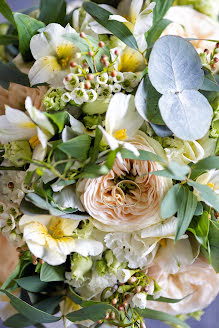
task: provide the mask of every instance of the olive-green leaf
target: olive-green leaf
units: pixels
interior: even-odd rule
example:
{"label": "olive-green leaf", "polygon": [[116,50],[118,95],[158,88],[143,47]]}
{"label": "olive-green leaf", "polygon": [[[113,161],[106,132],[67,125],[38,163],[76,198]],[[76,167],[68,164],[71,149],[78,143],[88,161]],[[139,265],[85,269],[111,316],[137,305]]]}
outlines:
{"label": "olive-green leaf", "polygon": [[80,135],[66,142],[59,145],[56,147],[66,154],[77,160],[82,161],[86,160],[88,156],[88,152],[90,147],[91,139],[88,135]]}
{"label": "olive-green leaf", "polygon": [[5,0],[1,0],[0,3],[0,12],[12,25],[16,26],[13,15],[11,8],[10,8]]}
{"label": "olive-green leaf", "polygon": [[211,263],[217,273],[219,273],[219,223],[211,221],[210,220],[209,235],[210,253]]}
{"label": "olive-green leaf", "polygon": [[208,235],[209,231],[209,215],[207,211],[204,211],[201,216],[197,217],[194,218],[191,223],[188,229],[189,231],[193,233],[199,243],[206,248],[207,248]]}
{"label": "olive-green leaf", "polygon": [[164,162],[164,159],[157,155],[151,152],[140,150],[139,151],[140,155],[138,156],[136,156],[133,152],[126,149],[122,149],[121,152],[122,157],[125,158],[129,159],[138,160],[151,161]]}
{"label": "olive-green leaf", "polygon": [[190,224],[196,210],[198,201],[197,202],[197,198],[194,193],[184,186],[182,186],[179,192],[179,195],[177,201],[178,201],[177,220],[177,227],[176,231],[175,240],[179,240],[181,236],[185,233]]}
{"label": "olive-green leaf", "polygon": [[178,205],[177,197],[178,197],[181,186],[180,184],[176,184],[168,191],[163,200],[161,206],[161,217],[164,219],[168,218],[172,216],[177,212],[179,203]]}
{"label": "olive-green leaf", "polygon": [[64,21],[64,19],[66,15],[66,1],[64,0],[41,0],[40,3],[40,13],[39,20],[43,22],[47,25],[51,23],[57,23],[62,25]]}
{"label": "olive-green leaf", "polygon": [[165,322],[165,323],[168,322],[172,324],[178,325],[183,328],[190,328],[190,326],[188,324],[174,316],[167,313],[153,310],[149,309],[145,308],[147,309],[142,310],[139,308],[135,308],[135,309],[139,314],[142,317],[151,319],[158,320]]}
{"label": "olive-green leaf", "polygon": [[0,45],[9,45],[7,44],[17,43],[18,41],[18,37],[14,35],[6,34],[8,35],[0,35]]}
{"label": "olive-green leaf", "polygon": [[56,317],[52,315],[38,309],[30,305],[12,294],[5,290],[1,289],[0,290],[0,291],[4,293],[10,298],[10,302],[13,307],[21,314],[33,322],[42,323],[49,323],[56,322],[60,320],[60,317]]}
{"label": "olive-green leaf", "polygon": [[52,266],[46,263],[44,263],[41,268],[40,273],[40,280],[43,282],[61,281],[63,281],[65,280],[64,272],[65,274],[65,267],[60,265],[61,266]]}
{"label": "olive-green leaf", "polygon": [[17,279],[17,281],[18,285],[24,289],[31,292],[39,293],[46,290],[48,286],[48,284],[40,280],[39,276],[37,275],[33,276],[23,277],[19,279]]}
{"label": "olive-green leaf", "polygon": [[154,0],[155,4],[156,3],[155,7],[153,11],[153,26],[155,26],[157,22],[161,20],[165,15],[168,10],[172,5],[174,1],[175,0]]}
{"label": "olive-green leaf", "polygon": [[110,31],[110,32],[116,36],[127,45],[132,48],[138,51],[138,47],[137,42],[135,38],[131,32],[125,24],[121,22],[112,20],[109,20],[109,16],[112,15],[110,12],[91,2],[87,1],[83,3],[83,7],[85,10],[87,12],[100,24]]}
{"label": "olive-green leaf", "polygon": [[32,37],[37,33],[39,29],[45,27],[44,23],[29,16],[21,13],[16,13],[15,12],[14,17],[17,27],[19,39],[19,49],[21,53],[24,60],[24,61],[28,61],[32,60],[32,55],[30,51],[30,42]]}
{"label": "olive-green leaf", "polygon": [[5,64],[1,62],[0,63],[0,84],[3,88],[8,89],[11,82],[29,87],[30,85],[28,75],[27,75],[22,72],[11,62]]}
{"label": "olive-green leaf", "polygon": [[18,328],[22,328],[31,326],[35,324],[36,323],[29,319],[28,319],[24,316],[20,314],[16,314],[10,317],[6,320],[3,323],[4,326],[9,327]]}

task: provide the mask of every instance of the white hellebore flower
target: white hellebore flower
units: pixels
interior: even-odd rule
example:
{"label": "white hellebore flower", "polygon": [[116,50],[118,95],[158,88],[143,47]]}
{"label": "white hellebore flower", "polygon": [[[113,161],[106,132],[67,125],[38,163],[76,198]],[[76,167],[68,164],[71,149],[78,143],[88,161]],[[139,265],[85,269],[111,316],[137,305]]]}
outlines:
{"label": "white hellebore flower", "polygon": [[32,67],[29,72],[29,78],[32,85],[48,82],[50,85],[58,87],[63,85],[63,78],[70,72],[70,68],[69,64],[72,59],[76,56],[77,47],[71,42],[64,39],[63,35],[71,33],[76,33],[74,29],[68,24],[65,28],[58,24],[52,23],[47,26],[43,31],[36,35],[31,39],[30,46],[31,51],[33,56],[36,61]]}
{"label": "white hellebore flower", "polygon": [[50,122],[46,115],[34,107],[32,104],[31,98],[27,97],[25,102],[25,106],[29,116],[20,110],[16,109],[6,106],[6,110],[5,115],[0,116],[0,142],[4,144],[11,141],[24,140],[29,140],[31,145],[33,148],[40,142],[45,149],[47,141],[55,132],[53,126]]}
{"label": "white hellebore flower", "polygon": [[41,258],[50,265],[59,265],[65,262],[67,257],[70,253],[75,252],[87,257],[88,255],[95,256],[99,255],[103,250],[103,245],[99,241],[84,239],[74,239],[72,236],[80,221],[78,221],[47,215],[32,216],[24,215],[19,222],[20,230],[22,231],[24,240],[27,244],[30,250],[37,258]]}
{"label": "white hellebore flower", "polygon": [[[135,37],[140,51],[143,52],[145,51],[147,47],[147,43],[145,37],[145,32],[146,32],[152,27],[153,23],[153,10],[155,6],[155,2],[150,3],[149,7],[143,8],[144,1],[142,0],[132,0],[130,4],[130,10],[128,14],[126,13],[127,20],[125,17],[118,15],[111,15],[108,20],[114,20],[122,22],[126,24],[127,26],[132,32]],[[127,7],[127,1],[122,1],[120,4],[120,9],[122,12],[123,6]]]}
{"label": "white hellebore flower", "polygon": [[[122,93],[116,93],[111,99],[108,109],[106,113],[105,126],[105,130],[99,126],[108,144],[112,150],[116,149],[121,145],[125,148],[133,152],[138,157],[139,153],[135,146],[130,143],[123,141],[134,136],[141,126],[143,122],[143,120],[136,110],[134,100],[134,96],[130,95],[126,95]],[[121,161],[121,155],[119,152],[118,157]]]}
{"label": "white hellebore flower", "polygon": [[147,304],[146,295],[145,293],[136,293],[133,297],[132,299],[133,307],[137,307],[141,309],[145,309]]}

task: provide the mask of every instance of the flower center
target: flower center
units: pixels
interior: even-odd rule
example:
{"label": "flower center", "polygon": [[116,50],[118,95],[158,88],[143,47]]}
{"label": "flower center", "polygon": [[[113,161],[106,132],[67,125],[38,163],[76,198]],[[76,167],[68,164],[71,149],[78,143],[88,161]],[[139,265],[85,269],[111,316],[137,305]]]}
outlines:
{"label": "flower center", "polygon": [[29,141],[30,144],[32,149],[34,149],[40,142],[37,135],[35,136],[33,136]]}
{"label": "flower center", "polygon": [[121,140],[123,140],[127,138],[127,129],[121,129],[117,131],[116,131],[114,135],[115,138]]}
{"label": "flower center", "polygon": [[214,189],[214,184],[210,182],[206,184],[208,185],[206,186],[208,186],[213,189]]}

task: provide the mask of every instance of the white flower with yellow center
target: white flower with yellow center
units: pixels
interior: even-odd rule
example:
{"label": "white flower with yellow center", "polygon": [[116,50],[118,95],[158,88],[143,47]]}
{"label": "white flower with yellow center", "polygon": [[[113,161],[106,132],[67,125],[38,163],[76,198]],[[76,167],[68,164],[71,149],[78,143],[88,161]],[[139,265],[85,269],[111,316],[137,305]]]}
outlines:
{"label": "white flower with yellow center", "polygon": [[[213,189],[218,196],[219,198],[219,170],[213,169],[199,176],[196,180],[197,183],[204,185],[206,185]],[[197,190],[194,191],[197,196],[199,200],[201,200],[199,194]]]}
{"label": "white flower with yellow center", "polygon": [[90,255],[95,256],[99,255],[103,250],[103,246],[102,243],[94,240],[82,239],[77,239],[73,238],[73,233],[80,221],[78,221],[47,215],[32,216],[24,215],[19,222],[20,229],[23,234],[23,238],[33,255],[44,260],[46,262],[51,265],[58,265],[65,263],[67,255],[73,252],[78,253],[86,257]]}
{"label": "white flower with yellow center", "polygon": [[[130,95],[126,95],[122,93],[117,93],[111,98],[108,109],[106,113],[105,126],[105,131],[101,126],[100,128],[103,134],[105,139],[112,150],[116,149],[121,145],[125,148],[133,152],[138,157],[139,153],[135,146],[125,141],[125,140],[134,136],[139,129],[143,123],[143,120],[136,110],[134,102],[134,96]],[[121,153],[117,153],[118,157],[121,159]]]}
{"label": "white flower with yellow center", "polygon": [[0,142],[3,144],[7,143],[11,141],[24,140],[29,140],[30,143],[33,149],[40,143],[42,144],[43,148],[45,148],[47,144],[48,139],[55,133],[53,126],[50,122],[46,115],[34,107],[32,104],[31,98],[27,97],[25,102],[25,106],[29,116],[20,110],[11,108],[12,107],[6,106],[5,115],[0,116]]}
{"label": "white flower with yellow center", "polygon": [[58,24],[52,23],[47,26],[42,32],[36,35],[31,39],[30,46],[31,51],[33,56],[36,61],[32,67],[29,72],[29,78],[32,85],[48,82],[50,85],[58,87],[63,85],[63,79],[70,71],[70,67],[69,65],[72,60],[76,58],[77,47],[71,42],[64,39],[63,36],[70,33],[76,33],[74,29],[68,24],[65,28]]}
{"label": "white flower with yellow center", "polygon": [[[142,0],[132,0],[128,7],[127,0],[124,1],[121,1],[119,8],[118,6],[119,12],[124,16],[118,15],[111,15],[108,19],[119,21],[125,23],[127,27],[131,30],[136,39],[138,47],[141,52],[145,51],[147,47],[147,43],[145,37],[145,33],[152,27],[153,23],[153,10],[155,6],[155,2],[150,3],[149,6]],[[127,8],[130,8],[128,12],[127,13]]]}

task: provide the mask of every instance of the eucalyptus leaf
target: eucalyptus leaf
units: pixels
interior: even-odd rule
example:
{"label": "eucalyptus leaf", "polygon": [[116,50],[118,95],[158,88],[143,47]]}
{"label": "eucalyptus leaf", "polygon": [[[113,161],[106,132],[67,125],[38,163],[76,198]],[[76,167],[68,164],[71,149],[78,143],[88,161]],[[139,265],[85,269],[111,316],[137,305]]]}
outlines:
{"label": "eucalyptus leaf", "polygon": [[177,94],[172,94],[168,93],[164,95],[160,98],[159,105],[161,115],[164,121],[170,130],[178,137],[182,139],[189,140],[195,140],[204,137],[209,130],[211,123],[213,112],[212,108],[206,98],[202,94],[195,90],[185,90]]}
{"label": "eucalyptus leaf", "polygon": [[20,205],[20,209],[23,214],[34,216],[37,215],[49,214],[49,211],[45,209],[40,208],[36,206],[31,202],[29,202],[25,199],[23,199]]}
{"label": "eucalyptus leaf", "polygon": [[170,189],[169,190],[165,196],[161,204],[161,217],[164,219],[171,217],[177,212],[179,204],[178,203],[177,199],[181,186],[180,184],[176,184]]}
{"label": "eucalyptus leaf", "polygon": [[38,275],[34,275],[34,276],[25,277],[18,279],[17,280],[18,285],[24,289],[31,292],[38,293],[39,293],[46,290],[48,286],[48,284],[40,280],[40,278]]}
{"label": "eucalyptus leaf", "polygon": [[175,162],[170,162],[168,166],[163,170],[155,171],[149,173],[154,175],[161,176],[162,176],[176,180],[180,180],[180,181],[188,179],[187,178],[188,173],[189,175],[190,169],[188,165],[185,165],[183,166]]}
{"label": "eucalyptus leaf", "polygon": [[140,83],[135,96],[135,105],[138,112],[144,120],[149,121],[152,123],[160,125],[165,125],[161,116],[158,104],[161,94],[157,92],[155,88],[152,85],[148,76],[147,74]]}
{"label": "eucalyptus leaf", "polygon": [[172,131],[165,125],[160,125],[154,124],[150,122],[149,123],[157,136],[162,137],[167,137],[173,135]]}
{"label": "eucalyptus leaf", "polygon": [[176,231],[175,240],[179,240],[181,237],[186,231],[190,224],[196,210],[197,206],[197,198],[192,191],[190,191],[187,187],[183,186],[182,186],[180,190],[178,200],[177,198],[178,203],[177,218],[177,227]]}
{"label": "eucalyptus leaf", "polygon": [[203,214],[203,207],[201,202],[198,202],[196,210],[194,214],[195,216],[199,216]]}
{"label": "eucalyptus leaf", "polygon": [[190,326],[186,323],[183,321],[182,321],[175,316],[169,314],[165,312],[156,311],[151,309],[146,308],[146,309],[135,308],[139,315],[145,318],[146,318],[163,321],[163,322],[168,323],[166,322],[173,324],[178,325],[183,328],[190,328]]}
{"label": "eucalyptus leaf", "polygon": [[133,152],[126,149],[122,149],[121,152],[122,157],[124,158],[136,160],[152,161],[161,162],[165,162],[165,160],[161,157],[151,152],[140,150],[139,151],[139,156],[134,155],[134,153]]}
{"label": "eucalyptus leaf", "polygon": [[37,33],[39,29],[45,27],[44,23],[29,16],[21,13],[16,13],[15,12],[14,17],[17,27],[19,39],[19,49],[21,53],[24,60],[25,61],[31,61],[32,59],[32,55],[30,51],[30,42],[32,37]]}
{"label": "eucalyptus leaf", "polygon": [[219,273],[219,223],[211,221],[210,220],[209,233],[209,237],[210,253],[211,263],[217,273]]}
{"label": "eucalyptus leaf", "polygon": [[1,289],[0,290],[0,291],[7,295],[10,299],[10,302],[13,307],[21,314],[33,322],[40,323],[49,323],[56,322],[60,320],[60,317],[56,317],[43,311],[39,310],[22,300],[5,290]]}
{"label": "eucalyptus leaf", "polygon": [[205,76],[204,79],[202,86],[200,88],[201,90],[208,91],[212,91],[219,92],[219,85],[215,79],[214,80],[210,74],[210,78],[209,76]]}
{"label": "eucalyptus leaf", "polygon": [[208,187],[210,186],[200,184],[194,181],[189,180],[187,183],[195,189],[198,193],[201,199],[208,205],[213,208],[218,212],[219,212],[219,197],[212,188]]}
{"label": "eucalyptus leaf", "polygon": [[62,301],[62,296],[58,295],[59,296],[53,296],[45,299],[39,302],[34,304],[34,308],[35,307],[40,310],[45,311],[50,314],[53,314],[55,310],[60,303],[61,299]]}
{"label": "eucalyptus leaf", "polygon": [[27,75],[22,72],[11,62],[5,64],[1,62],[0,63],[0,84],[3,88],[8,89],[11,82],[29,87],[30,85],[28,75]]}
{"label": "eucalyptus leaf", "polygon": [[192,44],[178,36],[164,36],[156,41],[156,42],[151,53],[148,68],[148,72],[151,83],[156,89],[156,90],[162,94],[181,92],[184,90],[188,90],[193,89],[198,90],[202,86],[204,78],[204,73],[202,69],[202,64],[199,56]]}
{"label": "eucalyptus leaf", "polygon": [[28,327],[33,325],[36,323],[29,319],[28,319],[24,316],[20,314],[16,314],[6,319],[3,323],[3,325],[7,327],[20,328]]}
{"label": "eucalyptus leaf", "polygon": [[65,267],[60,265],[61,266],[52,266],[46,263],[45,263],[41,266],[40,275],[40,280],[43,282],[61,281],[63,281],[65,280],[65,274],[64,276],[65,271]]}
{"label": "eucalyptus leaf", "polygon": [[39,20],[43,22],[47,25],[51,23],[57,23],[62,25],[66,15],[66,1],[64,0],[41,0],[40,3],[40,13]]}
{"label": "eucalyptus leaf", "polygon": [[201,160],[196,163],[191,165],[192,170],[199,170],[203,172],[207,170],[215,169],[219,169],[219,160],[218,156],[209,156],[211,157],[207,157]]}
{"label": "eucalyptus leaf", "polygon": [[16,26],[11,8],[10,8],[5,0],[1,0],[0,3],[0,12],[12,25]]}
{"label": "eucalyptus leaf", "polygon": [[154,296],[153,295],[149,295],[148,293],[147,298],[147,300],[158,302],[170,303],[173,304],[178,303],[185,299],[189,296],[191,295],[188,295],[183,298],[179,299],[175,299],[171,298],[163,297],[162,296],[158,298],[154,298]]}
{"label": "eucalyptus leaf", "polygon": [[67,122],[68,118],[69,117],[67,112],[65,111],[59,111],[61,112],[53,113],[45,113],[46,116],[57,126],[59,134],[61,131],[62,133],[62,131],[64,127]]}
{"label": "eucalyptus leaf", "polygon": [[84,161],[86,160],[88,156],[88,152],[90,147],[91,139],[88,135],[80,135],[66,142],[59,145],[58,144],[58,149],[59,149],[66,154],[80,161]]}
{"label": "eucalyptus leaf", "polygon": [[136,50],[138,50],[137,42],[132,33],[129,29],[124,23],[118,21],[110,20],[109,21],[109,16],[113,14],[110,12],[91,2],[87,1],[83,3],[83,7],[85,11],[93,17],[96,21],[107,29],[114,35],[120,39],[122,41],[128,46]]}

